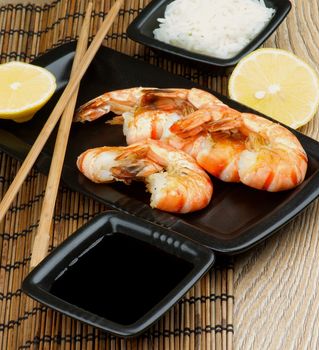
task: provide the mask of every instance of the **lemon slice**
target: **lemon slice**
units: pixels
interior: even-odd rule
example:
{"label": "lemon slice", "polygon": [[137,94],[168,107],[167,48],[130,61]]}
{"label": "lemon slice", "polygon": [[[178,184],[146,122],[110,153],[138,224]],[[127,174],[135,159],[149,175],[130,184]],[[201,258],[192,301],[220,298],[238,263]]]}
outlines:
{"label": "lemon slice", "polygon": [[56,88],[55,76],[45,69],[34,65],[20,62],[10,62],[0,65],[0,118],[8,119],[12,119],[17,122],[23,122],[31,119],[36,112],[48,101],[53,94]]}
{"label": "lemon slice", "polygon": [[273,118],[293,128],[297,128],[307,123],[316,113],[319,103],[319,81],[316,72],[307,64],[291,53],[284,50],[269,48],[256,50],[240,61],[233,71],[229,81],[229,94],[231,98]]}

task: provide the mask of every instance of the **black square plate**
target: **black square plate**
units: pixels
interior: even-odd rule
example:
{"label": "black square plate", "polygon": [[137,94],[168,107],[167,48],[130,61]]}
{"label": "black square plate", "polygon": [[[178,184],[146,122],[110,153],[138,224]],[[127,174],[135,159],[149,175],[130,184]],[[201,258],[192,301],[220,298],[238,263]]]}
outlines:
{"label": "black square plate", "polygon": [[223,59],[192,52],[160,41],[154,38],[153,31],[159,27],[158,18],[163,18],[165,10],[168,4],[169,4],[174,0],[153,0],[133,21],[128,28],[127,33],[130,38],[163,53],[180,58],[190,60],[199,64],[220,67],[226,67],[234,65],[243,57],[260,46],[277,28],[285,18],[291,9],[291,2],[288,0],[265,0],[266,6],[275,9],[275,12],[271,20],[259,34],[245,47],[235,56],[227,59]]}
{"label": "black square plate", "polygon": [[54,309],[91,325],[120,336],[130,336],[138,334],[157,320],[185,294],[210,267],[214,261],[213,252],[176,233],[127,214],[110,211],[95,218],[72,235],[57,248],[27,276],[23,283],[23,289],[29,296]]}
{"label": "black square plate", "polygon": [[[110,115],[90,123],[73,125],[70,136],[62,176],[64,183],[74,190],[81,192],[116,209],[122,210],[144,219],[180,233],[217,252],[228,253],[237,253],[251,247],[272,234],[304,209],[304,208],[319,195],[319,146],[318,142],[293,130],[309,156],[309,165],[305,180],[301,185],[292,190],[276,193],[255,190],[243,185],[226,183],[213,179],[214,193],[211,203],[203,210],[185,215],[174,215],[151,209],[149,205],[149,197],[143,184],[138,183],[128,186],[118,183],[106,185],[93,183],[87,179],[77,170],[76,163],[77,156],[86,149],[106,145],[124,145],[125,141],[121,127],[105,124],[105,121],[114,115]],[[104,47],[101,47],[81,83],[78,105],[108,90],[120,89],[135,86],[175,87],[191,88],[196,85],[190,81],[138,60]],[[9,120],[0,120],[0,149],[19,159],[24,159],[31,146],[39,133],[46,119],[56,102],[58,97],[68,80],[74,54],[75,44],[67,44],[49,52],[33,62],[47,68],[55,74],[58,82],[58,89],[52,100],[30,121],[21,125]],[[55,138],[53,134],[37,161],[38,170],[48,173]],[[247,112],[255,112],[248,108],[216,93],[216,96],[233,108]]]}

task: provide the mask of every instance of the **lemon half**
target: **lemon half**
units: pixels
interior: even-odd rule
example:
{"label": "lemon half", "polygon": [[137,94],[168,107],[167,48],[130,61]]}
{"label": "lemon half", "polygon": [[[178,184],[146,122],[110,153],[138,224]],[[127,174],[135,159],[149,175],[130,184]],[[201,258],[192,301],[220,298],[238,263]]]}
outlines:
{"label": "lemon half", "polygon": [[266,48],[254,51],[240,61],[233,71],[229,81],[229,94],[231,98],[279,121],[293,128],[297,128],[307,123],[315,114],[318,108],[319,102],[319,81],[317,73],[307,64],[293,54],[281,49]]}
{"label": "lemon half", "polygon": [[12,119],[17,122],[23,122],[31,119],[36,112],[48,101],[53,94],[56,88],[56,80],[53,74],[43,68],[30,64],[19,62],[11,62],[0,65],[0,118],[8,119]]}

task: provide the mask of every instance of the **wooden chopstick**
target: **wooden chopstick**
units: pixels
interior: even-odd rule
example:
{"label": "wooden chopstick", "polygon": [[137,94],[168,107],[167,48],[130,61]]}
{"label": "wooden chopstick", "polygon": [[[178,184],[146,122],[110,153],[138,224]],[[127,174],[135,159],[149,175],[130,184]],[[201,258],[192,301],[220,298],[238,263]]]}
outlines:
{"label": "wooden chopstick", "polygon": [[[79,86],[77,86],[61,118],[53,154],[49,173],[41,212],[39,224],[33,244],[30,266],[32,270],[45,256],[48,249],[50,237],[50,230],[59,184],[68,141],[69,134],[71,126],[79,88]],[[90,25],[90,21],[92,10],[92,3],[90,2],[87,7],[79,38],[77,45],[71,73],[71,78],[73,77],[76,69],[79,65],[87,49]]]}
{"label": "wooden chopstick", "polygon": [[73,77],[70,80],[59,100],[41,131],[41,132],[21,166],[16,176],[2,200],[0,204],[0,221],[3,219],[13,200],[20,188],[27,175],[31,169],[60,117],[74,92],[94,57],[107,33],[114,21],[121,7],[123,0],[117,0],[110,10],[84,56],[79,66],[74,73]]}

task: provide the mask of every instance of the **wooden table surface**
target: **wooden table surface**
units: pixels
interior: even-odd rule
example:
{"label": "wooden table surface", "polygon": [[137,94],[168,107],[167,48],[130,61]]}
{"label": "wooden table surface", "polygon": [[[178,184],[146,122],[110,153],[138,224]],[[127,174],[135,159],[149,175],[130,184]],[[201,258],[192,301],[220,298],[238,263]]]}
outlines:
{"label": "wooden table surface", "polygon": [[[234,325],[235,349],[319,349],[319,228],[318,221],[319,207],[317,199],[300,215],[263,244],[250,251],[235,258],[234,284],[235,298]],[[318,0],[294,0],[293,8],[285,21],[265,45],[267,47],[277,47],[291,51],[314,67],[319,72],[319,7]],[[319,141],[319,112],[314,119],[299,131]]]}

